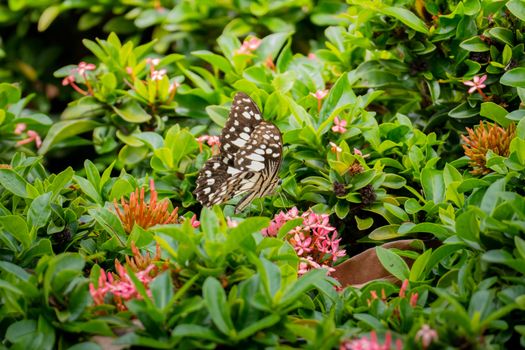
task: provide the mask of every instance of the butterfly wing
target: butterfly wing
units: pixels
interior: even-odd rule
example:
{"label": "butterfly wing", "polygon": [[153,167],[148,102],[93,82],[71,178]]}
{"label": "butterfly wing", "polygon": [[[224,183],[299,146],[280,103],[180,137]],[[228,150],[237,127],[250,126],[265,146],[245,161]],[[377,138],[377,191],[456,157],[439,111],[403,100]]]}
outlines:
{"label": "butterfly wing", "polygon": [[281,164],[282,154],[282,139],[280,131],[275,125],[262,121],[255,129],[249,141],[244,147],[240,149],[235,158],[235,168],[241,170],[241,172],[253,172],[255,175],[249,178],[243,185],[243,193],[248,192],[245,197],[240,200],[235,209],[236,213],[243,210],[256,198],[262,197],[273,192],[277,186],[279,182],[278,172]]}
{"label": "butterfly wing", "polygon": [[254,130],[256,126],[263,121],[261,113],[254,101],[247,95],[239,91],[234,97],[228,119],[222,131],[220,138],[221,145],[220,148],[220,152],[222,156],[232,160],[240,149],[245,146]]}
{"label": "butterfly wing", "polygon": [[262,120],[261,112],[251,98],[243,93],[237,93],[234,98],[228,119],[220,137],[220,154],[209,159],[199,174],[197,181],[197,187],[194,193],[198,201],[205,206],[209,206],[222,203],[238,195],[247,193],[236,207],[236,212],[243,210],[255,198],[263,196],[272,192],[278,184],[278,178],[277,173],[281,164],[282,152],[282,139],[278,127]]}

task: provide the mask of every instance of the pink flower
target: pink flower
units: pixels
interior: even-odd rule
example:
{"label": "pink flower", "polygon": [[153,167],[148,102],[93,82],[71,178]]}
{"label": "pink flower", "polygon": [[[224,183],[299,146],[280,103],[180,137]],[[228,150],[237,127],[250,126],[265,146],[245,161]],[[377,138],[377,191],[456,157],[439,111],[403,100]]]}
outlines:
{"label": "pink flower", "polygon": [[312,239],[311,237],[305,237],[303,233],[296,233],[290,241],[291,242],[292,242],[296,251],[297,255],[301,256],[305,253],[309,253],[313,248],[311,247]]}
{"label": "pink flower", "polygon": [[487,86],[484,83],[487,78],[486,74],[480,77],[478,76],[474,76],[472,81],[467,81],[463,82],[464,85],[469,86],[471,87],[468,91],[469,95],[477,91],[481,94],[484,95],[481,90]]}
{"label": "pink flower", "polygon": [[87,71],[91,71],[96,69],[96,65],[89,63],[84,62],[80,62],[77,67],[76,70],[77,71],[79,75],[84,75]]}
{"label": "pink flower", "polygon": [[234,220],[229,217],[227,217],[227,226],[230,228],[234,228],[238,226],[238,222]]}
{"label": "pink flower", "polygon": [[74,76],[70,75],[66,77],[62,80],[62,85],[65,86],[70,85],[70,84],[75,82],[75,80]]}
{"label": "pink flower", "polygon": [[190,220],[192,227],[196,228],[200,227],[200,221],[197,220],[197,217],[195,213]]}
{"label": "pink flower", "polygon": [[23,130],[24,132],[27,126],[25,123],[17,123],[14,132],[17,136],[18,135],[22,134]]}
{"label": "pink flower", "polygon": [[302,224],[294,228],[288,232],[285,238],[292,246],[301,259],[298,270],[298,274],[301,275],[313,268],[326,268],[329,273],[335,270],[331,266],[338,258],[346,255],[345,250],[339,248],[340,239],[337,238],[338,234],[335,228],[329,224],[329,214],[315,214],[311,209],[299,216],[297,208],[294,207],[287,212],[281,212],[277,214],[266,229],[262,230],[263,235],[276,237],[281,228],[285,223],[298,217],[302,218]]}
{"label": "pink flower", "polygon": [[402,283],[402,285],[399,292],[399,297],[404,298],[406,294],[405,294],[407,289],[409,285],[409,283],[408,279],[405,279]]}
{"label": "pink flower", "polygon": [[412,307],[416,307],[417,305],[418,298],[419,296],[417,292],[412,294],[411,294],[409,303]]}
{"label": "pink flower", "polygon": [[347,125],[347,121],[344,119],[339,119],[339,117],[335,117],[334,121],[334,125],[331,130],[337,133],[341,133],[342,134],[346,132],[348,130],[345,128]]}
{"label": "pink flower", "polygon": [[158,81],[162,79],[166,74],[167,73],[166,69],[163,69],[159,70],[153,70],[151,73],[151,80],[154,81]]}
{"label": "pink flower", "polygon": [[170,90],[168,90],[170,94],[176,91],[177,88],[180,87],[181,84],[175,81],[171,85],[170,83],[169,89]]}
{"label": "pink flower", "polygon": [[257,49],[260,45],[262,41],[256,37],[253,37],[245,39],[243,43],[239,49],[234,52],[237,54],[250,54]]}
{"label": "pink flower", "polygon": [[30,143],[34,141],[37,148],[40,148],[42,141],[40,136],[36,131],[32,130],[28,130],[27,133],[28,138],[19,141],[15,144],[18,146],[19,146]]}
{"label": "pink flower", "polygon": [[335,153],[339,153],[342,152],[342,148],[341,148],[336,144],[335,143],[330,141],[329,143],[331,147],[331,151]]}
{"label": "pink flower", "polygon": [[[116,274],[108,273],[101,269],[96,289],[93,283],[89,283],[89,290],[95,305],[101,305],[105,303],[106,296],[111,295],[119,310],[126,310],[126,306],[122,302],[133,299],[142,299],[142,298],[131,278],[122,264],[116,259],[115,264]],[[145,259],[149,259],[149,254],[145,257],[141,256],[134,257],[135,264],[135,268],[139,268],[135,275],[145,288],[148,295],[152,295],[149,289],[149,285],[154,278],[158,274],[159,270],[156,265],[150,262],[141,268],[137,267],[136,263]],[[137,250],[136,254],[140,255]]]}
{"label": "pink flower", "polygon": [[221,145],[219,136],[206,135],[202,135],[196,139],[199,145],[199,149],[201,153],[203,149],[202,146],[205,141],[212,149],[212,154],[218,154],[220,149],[220,145]]}
{"label": "pink flower", "polygon": [[307,56],[308,59],[312,60],[316,60],[317,58],[315,54],[313,53],[309,53]]}
{"label": "pink flower", "polygon": [[[391,350],[392,337],[389,331],[385,334],[385,343],[381,345],[378,341],[375,331],[370,331],[370,340],[365,336],[358,339],[350,340],[346,340],[342,342],[340,346],[340,350]],[[402,350],[402,343],[400,339],[396,339],[396,350]]]}
{"label": "pink flower", "polygon": [[220,140],[219,136],[209,136],[207,142],[207,144],[211,147],[216,146],[220,146]]}
{"label": "pink flower", "polygon": [[321,100],[325,98],[328,94],[329,90],[325,90],[327,89],[323,90],[318,90],[314,93],[309,93],[313,96],[318,100]]}
{"label": "pink flower", "polygon": [[322,102],[321,102],[328,94],[329,90],[318,90],[314,93],[309,93],[317,99],[318,108],[318,112],[320,112],[322,104]]}
{"label": "pink flower", "polygon": [[436,330],[432,329],[429,325],[425,324],[417,331],[415,339],[417,342],[421,341],[422,343],[423,349],[427,349],[430,345],[433,342],[438,340],[438,334]]}
{"label": "pink flower", "polygon": [[146,58],[146,63],[152,65],[152,66],[156,66],[160,63],[160,59],[158,58]]}
{"label": "pink flower", "polygon": [[76,83],[75,77],[72,72],[72,74],[71,74],[63,79],[62,81],[62,85],[65,86],[66,86],[70,85],[74,90],[83,95],[88,95],[88,92],[79,87]]}

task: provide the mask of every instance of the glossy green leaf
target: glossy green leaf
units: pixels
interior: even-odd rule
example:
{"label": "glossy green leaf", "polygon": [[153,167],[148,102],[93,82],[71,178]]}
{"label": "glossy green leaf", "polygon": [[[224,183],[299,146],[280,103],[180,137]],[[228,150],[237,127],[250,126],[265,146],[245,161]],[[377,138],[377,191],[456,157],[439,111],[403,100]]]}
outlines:
{"label": "glossy green leaf", "polygon": [[392,251],[388,249],[379,246],[375,248],[377,256],[379,260],[385,269],[395,277],[400,280],[404,280],[409,278],[410,270],[408,266],[404,260],[398,255]]}

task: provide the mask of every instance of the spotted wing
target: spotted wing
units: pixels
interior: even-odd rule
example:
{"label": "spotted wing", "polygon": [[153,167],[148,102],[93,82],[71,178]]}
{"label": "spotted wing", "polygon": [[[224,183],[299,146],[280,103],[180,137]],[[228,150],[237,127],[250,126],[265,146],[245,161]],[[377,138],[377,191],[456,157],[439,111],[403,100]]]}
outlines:
{"label": "spotted wing", "polygon": [[236,207],[236,213],[247,207],[253,199],[271,193],[279,183],[277,173],[281,164],[282,150],[282,139],[278,128],[273,124],[263,121],[259,110],[255,103],[245,93],[238,93],[234,98],[228,120],[220,137],[221,144],[220,154],[209,159],[199,174],[195,193],[197,200],[206,206],[222,203],[238,195],[247,194]]}
{"label": "spotted wing", "polygon": [[222,156],[216,155],[208,160],[199,174],[197,181],[197,187],[194,193],[198,201],[203,205],[208,207],[225,202],[235,196],[243,193],[252,188],[251,184],[254,180],[255,173],[248,171],[241,171],[232,167],[227,165]]}
{"label": "spotted wing", "polygon": [[235,168],[243,172],[251,172],[255,174],[241,182],[241,191],[235,195],[247,192],[245,196],[237,205],[235,211],[239,212],[243,210],[255,199],[273,193],[279,182],[278,172],[281,164],[282,156],[282,139],[280,131],[275,125],[264,121],[256,127],[247,144],[237,152],[235,159]]}
{"label": "spotted wing", "polygon": [[239,149],[245,146],[250,136],[254,131],[257,125],[263,121],[261,113],[254,101],[247,95],[245,93],[239,92],[234,97],[228,119],[224,127],[220,136],[220,140],[221,144],[220,149],[221,155],[229,160],[233,160]]}

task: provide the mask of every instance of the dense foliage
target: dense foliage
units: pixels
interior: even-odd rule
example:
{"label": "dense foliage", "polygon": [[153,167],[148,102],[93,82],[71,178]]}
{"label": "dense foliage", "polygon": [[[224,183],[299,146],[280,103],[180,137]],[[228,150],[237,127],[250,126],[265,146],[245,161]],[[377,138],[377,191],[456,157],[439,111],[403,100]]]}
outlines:
{"label": "dense foliage", "polygon": [[[0,324],[0,349],[102,349],[109,344],[160,349],[242,348],[389,349],[501,349],[525,347],[525,34],[525,5],[521,0],[407,1],[330,0],[244,1],[73,1],[11,1],[0,5]],[[236,91],[244,91],[260,106],[265,119],[277,124],[283,135],[282,183],[275,195],[255,200],[247,211],[234,215],[234,201],[204,209],[192,195],[199,169],[218,148],[218,138]],[[362,286],[343,286],[331,273],[346,260],[376,245],[372,250],[397,283],[377,279]],[[413,250],[385,249],[382,243],[411,238]]]}

